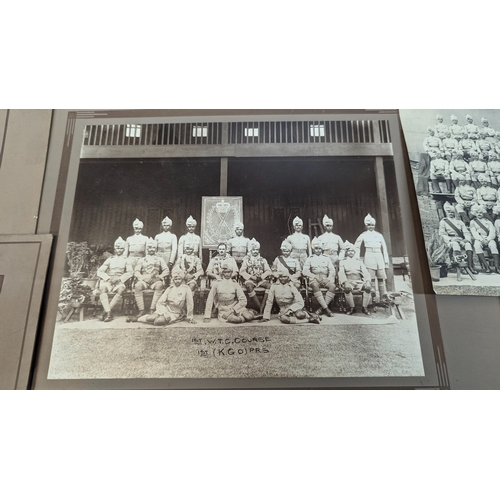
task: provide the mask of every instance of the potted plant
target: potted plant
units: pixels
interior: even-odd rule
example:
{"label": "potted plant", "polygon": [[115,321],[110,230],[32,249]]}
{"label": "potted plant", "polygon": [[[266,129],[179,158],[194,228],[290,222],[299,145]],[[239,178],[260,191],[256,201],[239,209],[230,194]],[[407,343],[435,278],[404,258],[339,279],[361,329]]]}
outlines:
{"label": "potted plant", "polygon": [[78,276],[83,277],[82,270],[84,267],[89,251],[87,242],[69,242],[67,245],[66,254],[69,266],[70,277]]}
{"label": "potted plant", "polygon": [[426,246],[427,254],[432,281],[439,281],[441,276],[441,270],[442,266],[448,267],[450,261],[448,244],[447,245],[442,236],[440,236],[438,231],[436,228]]}
{"label": "potted plant", "polygon": [[92,301],[92,289],[88,286],[84,284],[82,278],[75,276],[68,278],[63,278],[59,297],[58,308],[59,313],[64,317],[67,314],[69,306],[76,309],[80,308],[82,303]]}

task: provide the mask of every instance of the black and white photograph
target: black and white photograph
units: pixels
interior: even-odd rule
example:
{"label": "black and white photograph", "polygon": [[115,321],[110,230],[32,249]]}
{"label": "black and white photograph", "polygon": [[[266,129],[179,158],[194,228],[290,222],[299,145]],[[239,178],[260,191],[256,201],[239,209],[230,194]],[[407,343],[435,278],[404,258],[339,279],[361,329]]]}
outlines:
{"label": "black and white photograph", "polygon": [[392,149],[389,124],[386,120],[364,120],[278,121],[247,122],[141,123],[90,125],[85,126],[68,227],[66,245],[47,380],[103,379],[165,379],[421,377],[425,375],[409,257],[405,241],[396,172]]}
{"label": "black and white photograph", "polygon": [[437,294],[492,296],[500,295],[500,134],[500,111],[479,109],[440,109],[436,110],[401,110],[400,114],[418,200],[418,204],[433,287]]}

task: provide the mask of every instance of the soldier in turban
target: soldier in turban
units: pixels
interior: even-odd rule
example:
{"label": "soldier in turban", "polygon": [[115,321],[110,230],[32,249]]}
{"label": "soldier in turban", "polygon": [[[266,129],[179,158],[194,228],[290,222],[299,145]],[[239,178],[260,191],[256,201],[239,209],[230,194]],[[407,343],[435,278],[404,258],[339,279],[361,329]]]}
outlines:
{"label": "soldier in turban", "polygon": [[199,283],[200,278],[204,273],[201,261],[199,257],[193,254],[194,248],[190,242],[186,242],[184,245],[184,253],[177,261],[174,270],[179,274],[179,270],[183,276],[183,283],[189,286],[193,293],[195,291]]}
{"label": "soldier in turban", "polygon": [[171,232],[172,220],[167,216],[162,221],[163,232],[156,235],[155,238],[158,246],[157,253],[158,256],[164,259],[170,270],[174,266],[177,254],[177,236]]}
{"label": "soldier in turban", "polygon": [[303,266],[307,258],[307,257],[311,255],[311,244],[309,236],[302,233],[303,229],[303,221],[299,217],[295,217],[293,221],[293,225],[295,232],[287,237],[286,240],[292,245],[292,249],[291,256],[298,259],[300,262],[301,266]]}
{"label": "soldier in turban", "polygon": [[299,260],[291,256],[292,246],[286,239],[281,245],[281,249],[282,255],[276,257],[272,264],[271,269],[274,277],[277,281],[280,272],[287,271],[289,274],[291,283],[298,289],[300,289],[300,279],[302,275],[301,272],[302,268]]}
{"label": "soldier in turban", "polygon": [[240,268],[244,258],[250,251],[250,239],[243,235],[244,226],[242,222],[236,222],[234,226],[235,236],[229,239],[227,243],[228,253],[233,257],[237,264]]}
{"label": "soldier in turban", "polygon": [[138,260],[146,255],[146,246],[149,238],[142,233],[143,228],[144,226],[143,222],[136,218],[133,223],[134,234],[126,238],[126,246],[124,255],[128,258],[131,265],[134,269]]}
{"label": "soldier in turban", "polygon": [[470,230],[474,243],[474,249],[478,257],[480,263],[486,274],[492,273],[489,266],[484,256],[484,250],[488,248],[494,258],[495,269],[496,273],[500,274],[500,262],[499,253],[496,241],[496,230],[494,224],[486,217],[487,213],[485,207],[479,204],[474,206],[472,210],[476,218],[470,222]]}
{"label": "soldier in turban", "polygon": [[338,266],[339,255],[344,248],[344,244],[342,238],[338,235],[333,232],[333,220],[325,214],[322,221],[325,232],[319,236],[319,240],[322,244],[325,256],[327,256],[331,259],[334,266]]}
{"label": "soldier in turban", "polygon": [[[99,268],[97,272],[97,277],[99,278],[98,289],[100,293],[99,297],[105,313],[101,316],[101,320],[108,322],[112,321],[114,317],[111,310],[122,300],[122,295],[126,288],[125,284],[133,275],[133,269],[124,254],[126,246],[126,242],[120,237],[114,243],[115,255],[107,259]],[[115,293],[110,304],[108,294]]]}
{"label": "soldier in turban", "polygon": [[187,232],[180,237],[178,245],[178,258],[184,254],[184,246],[185,242],[189,241],[192,245],[194,250],[194,255],[197,255],[202,261],[202,246],[200,237],[194,233],[197,225],[197,221],[190,215],[186,221]]}

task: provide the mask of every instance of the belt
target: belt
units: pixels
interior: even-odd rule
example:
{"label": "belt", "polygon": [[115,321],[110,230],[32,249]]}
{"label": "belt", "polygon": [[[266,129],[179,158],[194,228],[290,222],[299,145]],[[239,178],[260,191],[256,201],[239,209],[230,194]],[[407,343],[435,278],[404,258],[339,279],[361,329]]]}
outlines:
{"label": "belt", "polygon": [[236,303],[237,302],[233,299],[231,300],[217,300],[217,303],[224,306],[232,305]]}
{"label": "belt", "polygon": [[143,257],[144,255],[142,253],[138,252],[130,252],[129,255],[129,257]]}
{"label": "belt", "polygon": [[381,253],[381,249],[379,248],[375,248],[365,247],[366,251],[366,252],[377,253]]}

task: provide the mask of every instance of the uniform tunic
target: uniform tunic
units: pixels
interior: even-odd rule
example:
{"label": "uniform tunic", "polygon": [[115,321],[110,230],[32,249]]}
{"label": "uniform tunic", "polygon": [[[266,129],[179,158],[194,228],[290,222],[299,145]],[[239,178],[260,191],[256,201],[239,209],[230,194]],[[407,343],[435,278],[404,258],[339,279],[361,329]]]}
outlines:
{"label": "uniform tunic", "polygon": [[450,151],[458,149],[458,142],[456,139],[449,137],[450,138],[447,137],[442,140],[443,146],[445,149]]}
{"label": "uniform tunic", "polygon": [[184,245],[189,242],[194,249],[193,254],[198,256],[202,260],[202,249],[201,240],[200,236],[193,233],[188,232],[180,237],[178,244],[178,257],[184,254]]}
{"label": "uniform tunic", "polygon": [[[483,253],[483,248],[488,247],[492,254],[499,254],[498,249],[495,241],[496,233],[495,227],[491,221],[485,218],[477,219],[473,219],[470,223],[470,231],[474,240],[474,249],[478,255]],[[478,220],[485,227],[486,231],[478,225]]]}
{"label": "uniform tunic", "polygon": [[452,180],[456,180],[458,174],[464,175],[467,180],[471,180],[469,164],[463,160],[458,159],[454,159],[450,161],[450,168],[449,170]]}
{"label": "uniform tunic", "polygon": [[443,150],[442,140],[435,136],[429,136],[424,139],[423,145],[425,153],[428,153],[432,151],[438,152]]}
{"label": "uniform tunic", "polygon": [[389,264],[389,257],[387,247],[383,235],[375,230],[371,231],[367,230],[360,235],[355,242],[355,246],[361,256],[361,247],[363,244],[365,248],[364,263],[367,269],[382,272],[385,274],[385,269]]}
{"label": "uniform tunic", "polygon": [[169,274],[169,269],[164,260],[156,255],[148,255],[140,259],[139,259],[135,268],[134,273],[135,277],[150,287],[159,281],[160,281]]}
{"label": "uniform tunic", "polygon": [[449,164],[445,159],[437,158],[431,161],[430,178],[438,180],[443,179],[449,179],[450,177],[449,168]]}
{"label": "uniform tunic", "polygon": [[291,256],[298,259],[301,265],[303,266],[307,258],[311,253],[311,244],[309,236],[302,233],[295,232],[287,237],[286,239],[292,246]]}
{"label": "uniform tunic", "polygon": [[156,307],[156,313],[170,319],[170,321],[175,321],[185,314],[188,320],[193,320],[193,315],[194,303],[191,289],[186,284],[182,284],[179,286],[172,285],[167,288],[158,301]]}
{"label": "uniform tunic", "polygon": [[227,241],[228,249],[228,253],[234,258],[238,265],[242,265],[241,264],[244,258],[250,251],[250,239],[246,237],[242,236],[235,236]]}
{"label": "uniform tunic", "polygon": [[272,264],[271,269],[273,274],[275,278],[278,278],[280,272],[289,272],[291,281],[296,287],[300,286],[301,269],[302,270],[299,260],[290,256],[286,257],[282,256],[276,257]]}
{"label": "uniform tunic", "polygon": [[454,124],[450,125],[449,130],[451,133],[452,138],[456,139],[457,141],[461,140],[463,136],[464,130],[462,126],[457,124]]}
{"label": "uniform tunic", "polygon": [[165,232],[160,233],[155,236],[155,241],[157,241],[158,246],[157,251],[157,255],[164,259],[167,264],[174,264],[176,260],[177,252],[177,236],[169,231]]}
{"label": "uniform tunic", "polygon": [[340,236],[331,232],[326,232],[317,238],[322,244],[324,250],[323,255],[327,256],[331,259],[333,264],[337,262],[339,258],[340,251],[344,249],[344,242]]}
{"label": "uniform tunic", "polygon": [[460,150],[461,150],[465,153],[470,153],[470,151],[477,151],[476,144],[472,139],[468,138],[469,139],[462,139],[459,145]]}
{"label": "uniform tunic", "polygon": [[356,258],[347,257],[339,262],[339,283],[343,285],[347,283],[355,290],[361,290],[366,282],[371,280],[371,276],[370,273],[362,261]]}
{"label": "uniform tunic", "polygon": [[177,261],[173,271],[173,273],[175,269],[179,269],[183,271],[185,275],[183,279],[184,283],[188,284],[193,282],[196,283],[197,281],[204,273],[201,260],[195,255],[183,254]]}
{"label": "uniform tunic", "polygon": [[135,268],[138,260],[146,255],[146,248],[149,238],[142,234],[137,235],[135,234],[130,236],[126,240],[126,247],[124,255],[129,258],[130,264]]}
{"label": "uniform tunic", "polygon": [[[439,223],[439,227],[438,231],[440,236],[442,236],[445,243],[455,251],[460,252],[463,247],[467,251],[472,251],[471,238],[471,234],[464,222],[458,219],[445,217]],[[456,227],[458,231],[455,230],[445,221],[448,220]],[[458,234],[460,230],[462,234]]]}
{"label": "uniform tunic", "polygon": [[472,186],[466,184],[464,185],[460,185],[455,189],[454,196],[457,203],[457,210],[462,213],[464,206],[470,206],[477,201],[477,196],[476,189]]}
{"label": "uniform tunic", "polygon": [[305,276],[313,280],[319,281],[326,280],[330,282],[330,283],[334,283],[335,275],[335,269],[330,258],[324,255],[313,255],[308,257],[304,265],[302,273]]}
{"label": "uniform tunic", "polygon": [[468,124],[464,125],[464,129],[465,133],[467,133],[469,137],[469,139],[476,140],[479,138],[479,127],[473,123],[466,123]]}
{"label": "uniform tunic", "polygon": [[[120,286],[124,286],[124,283],[133,276],[133,269],[125,256],[115,256],[109,257],[99,268],[96,274],[100,281],[98,285],[99,289],[104,283],[107,288],[107,292],[115,292]],[[113,285],[109,282],[112,277],[121,279],[120,281]]]}
{"label": "uniform tunic", "polygon": [[207,268],[206,273],[208,275],[212,274],[218,277],[221,277],[221,273],[223,266],[227,266],[232,270],[233,274],[238,272],[238,267],[234,258],[227,254],[223,257],[219,256],[221,255],[216,255],[211,259]]}
{"label": "uniform tunic", "polygon": [[243,291],[239,284],[229,279],[222,279],[222,280],[214,282],[207,299],[204,317],[206,319],[210,319],[212,308],[215,305],[218,309],[218,319],[223,322],[227,322],[229,317],[233,314],[238,316],[246,310],[247,300]]}
{"label": "uniform tunic", "polygon": [[443,123],[437,123],[434,128],[436,136],[440,139],[443,140],[445,139],[448,132],[449,131],[448,126]]}
{"label": "uniform tunic", "polygon": [[304,308],[304,301],[301,295],[295,286],[290,283],[283,284],[279,283],[276,283],[271,286],[263,315],[263,319],[270,319],[271,311],[274,300],[276,301],[280,309],[280,315],[284,315],[295,312]]}
{"label": "uniform tunic", "polygon": [[[261,256],[254,257],[248,254],[243,260],[240,271],[240,275],[245,279],[245,283],[248,282],[258,287],[271,273],[271,269],[266,259]],[[258,279],[254,280],[256,281],[250,279],[253,277]]]}

